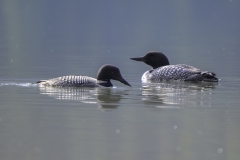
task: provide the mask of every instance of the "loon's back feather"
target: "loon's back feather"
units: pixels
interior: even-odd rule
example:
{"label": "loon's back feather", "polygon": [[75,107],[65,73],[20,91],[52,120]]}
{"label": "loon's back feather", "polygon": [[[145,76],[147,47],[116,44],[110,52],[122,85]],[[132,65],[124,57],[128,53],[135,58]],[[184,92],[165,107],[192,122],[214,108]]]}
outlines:
{"label": "loon's back feather", "polygon": [[145,72],[142,78],[142,81],[164,81],[173,80],[192,81],[201,81],[212,82],[216,82],[219,80],[215,77],[215,73],[210,72],[206,71],[203,71],[194,67],[184,64],[179,64],[177,65],[168,65],[157,68],[148,72]]}
{"label": "loon's back feather", "polygon": [[64,76],[51,79],[47,80],[41,80],[35,83],[39,83],[39,85],[46,86],[53,86],[70,87],[72,86],[77,87],[94,87],[98,86],[97,81],[97,79],[90,77],[86,76],[82,76],[68,75],[69,76]]}

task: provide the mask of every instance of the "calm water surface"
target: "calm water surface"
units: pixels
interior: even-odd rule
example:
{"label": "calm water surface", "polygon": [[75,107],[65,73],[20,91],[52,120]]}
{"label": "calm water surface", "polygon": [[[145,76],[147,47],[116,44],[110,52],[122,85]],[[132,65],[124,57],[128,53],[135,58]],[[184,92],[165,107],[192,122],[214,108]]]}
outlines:
{"label": "calm water surface", "polygon": [[[27,66],[16,69],[28,77],[24,79],[20,74],[15,74],[16,78],[8,72],[3,72],[0,81],[0,155],[1,159],[71,159],[187,159],[238,159],[240,143],[240,118],[239,97],[240,85],[238,76],[224,76],[230,74],[238,75],[234,71],[239,65],[233,65],[232,72],[228,73],[217,70],[218,76],[222,80],[218,83],[169,83],[141,84],[140,79],[142,74],[148,67],[143,64],[128,60],[127,66],[119,65],[122,73],[133,87],[131,88],[113,80],[115,88],[66,88],[46,87],[40,88],[31,82],[56,76],[67,75],[66,70],[54,69],[50,65],[39,70],[39,66],[32,66],[32,70],[36,70],[36,73],[20,71]],[[97,70],[94,65],[85,66],[84,62],[79,64],[76,74],[89,75],[95,77]],[[221,64],[214,64],[202,63],[200,68],[220,68]],[[10,64],[3,70],[7,71],[14,68]],[[198,58],[191,57],[197,62],[190,62],[193,64],[198,62]],[[127,56],[119,56],[120,59],[127,59]],[[80,55],[73,56],[81,59]],[[99,57],[95,55],[94,59]]]}

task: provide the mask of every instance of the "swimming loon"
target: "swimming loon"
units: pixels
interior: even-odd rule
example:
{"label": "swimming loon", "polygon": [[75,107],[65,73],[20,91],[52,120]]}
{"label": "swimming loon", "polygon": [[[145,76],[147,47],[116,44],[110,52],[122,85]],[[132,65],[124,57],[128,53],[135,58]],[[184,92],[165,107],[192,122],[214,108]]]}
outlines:
{"label": "swimming loon", "polygon": [[150,51],[152,52],[148,52],[144,57],[130,58],[130,59],[138,61],[141,61],[153,67],[154,68],[150,70],[145,72],[142,77],[142,81],[144,82],[159,81],[178,80],[185,81],[193,81],[198,82],[196,81],[214,82],[218,82],[218,78],[214,77],[217,75],[215,73],[206,71],[203,71],[194,67],[184,64],[170,65],[167,57],[161,52],[156,52]]}
{"label": "swimming loon", "polygon": [[115,66],[111,65],[103,65],[99,70],[97,75],[97,79],[91,77],[85,76],[73,76],[75,75],[64,76],[47,80],[41,80],[37,82],[40,86],[52,86],[71,87],[102,87],[100,86],[107,87],[111,87],[113,86],[110,80],[111,79],[119,81],[122,83],[131,87],[131,86],[122,76],[119,69]]}

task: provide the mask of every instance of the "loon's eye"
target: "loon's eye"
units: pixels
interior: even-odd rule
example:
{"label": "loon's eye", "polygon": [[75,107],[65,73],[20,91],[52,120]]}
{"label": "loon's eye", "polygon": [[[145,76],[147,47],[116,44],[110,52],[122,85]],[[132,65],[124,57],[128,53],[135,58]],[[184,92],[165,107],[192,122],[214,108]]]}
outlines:
{"label": "loon's eye", "polygon": [[149,57],[152,59],[154,59],[154,56],[152,55]]}

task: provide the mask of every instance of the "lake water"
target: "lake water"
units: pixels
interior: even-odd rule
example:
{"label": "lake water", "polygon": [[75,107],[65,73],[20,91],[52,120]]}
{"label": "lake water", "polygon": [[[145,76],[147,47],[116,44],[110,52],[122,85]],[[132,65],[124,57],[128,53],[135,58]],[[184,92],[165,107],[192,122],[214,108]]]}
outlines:
{"label": "lake water", "polygon": [[[187,19],[181,19],[181,15],[189,15],[190,11],[180,7],[168,1],[163,1],[164,5],[140,1],[135,11],[131,10],[135,3],[120,2],[115,6],[113,2],[105,6],[98,4],[93,6],[97,9],[92,13],[87,10],[93,7],[89,4],[80,5],[78,1],[67,5],[62,1],[54,5],[46,2],[15,4],[5,1],[0,3],[1,9],[0,30],[3,35],[0,39],[0,160],[77,160],[81,159],[116,160],[131,159],[144,160],[148,159],[181,160],[201,160],[205,159],[220,160],[238,160],[240,156],[240,82],[239,29],[240,25],[238,21],[239,3],[234,1],[221,2],[215,7],[215,11],[205,6],[203,1],[199,4],[184,5],[197,10]],[[201,69],[215,72],[220,80],[218,83],[163,83],[141,84],[141,75],[150,68],[146,64],[130,60],[130,57],[142,56],[149,50],[163,51],[169,59],[171,64],[188,64]],[[120,68],[122,75],[132,86],[131,88],[113,80],[114,88],[75,88],[39,87],[32,83],[42,79],[48,79],[66,75],[83,75],[96,77],[97,71],[104,64],[113,64]],[[159,16],[163,18],[161,13],[170,13],[167,18],[158,21]],[[122,10],[125,5],[130,5],[123,14]],[[42,9],[46,9],[46,13],[51,16],[43,15]],[[229,24],[217,25],[223,20]],[[202,19],[197,19],[200,13],[204,14]],[[184,20],[183,23],[171,19]],[[218,13],[226,16],[218,17]],[[203,17],[207,13],[211,17]],[[57,12],[59,7],[64,10]],[[102,11],[103,8],[112,10]],[[148,12],[149,16],[142,16]],[[168,7],[172,12],[167,12]],[[144,7],[147,10],[142,13]],[[209,26],[205,26],[205,20]]]}

